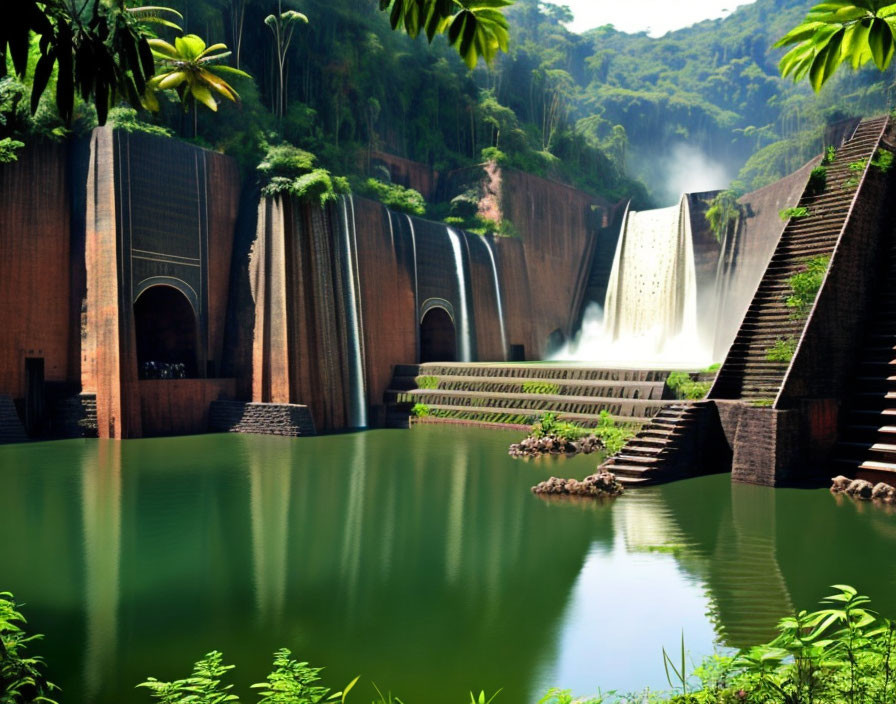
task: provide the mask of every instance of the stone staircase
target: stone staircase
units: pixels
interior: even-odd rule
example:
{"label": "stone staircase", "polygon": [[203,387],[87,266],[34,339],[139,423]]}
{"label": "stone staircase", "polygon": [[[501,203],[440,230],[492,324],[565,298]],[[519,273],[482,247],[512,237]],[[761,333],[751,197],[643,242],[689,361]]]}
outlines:
{"label": "stone staircase", "polygon": [[[809,210],[809,216],[790,219],[786,226],[709,397],[715,399],[738,399],[770,405],[775,402],[789,367],[789,361],[769,361],[766,352],[779,340],[786,340],[796,344],[803,335],[807,320],[794,318],[784,302],[790,291],[787,279],[803,269],[807,261],[818,256],[830,256],[845,229],[854,206],[860,196],[864,175],[881,142],[888,120],[881,118],[861,122],[851,139],[839,148],[832,163],[827,166],[827,187],[820,196],[804,195],[799,204]],[[864,170],[856,170],[849,165],[865,160]],[[861,179],[857,185],[846,185],[850,179]]]}
{"label": "stone staircase", "polygon": [[26,432],[11,397],[0,395],[0,444],[23,442],[28,440]]}
{"label": "stone staircase", "polygon": [[292,437],[311,436],[317,434],[308,406],[292,404],[254,403],[218,400],[211,403],[209,413],[209,431],[214,432],[227,432],[275,435]]}
{"label": "stone staircase", "polygon": [[642,428],[625,446],[619,453],[607,459],[599,468],[614,473],[619,482],[626,486],[641,486],[670,481],[695,474],[688,465],[683,451],[692,440],[701,414],[707,411],[708,407],[705,403],[685,402],[679,401],[666,406]]}
{"label": "stone staircase", "polygon": [[601,411],[608,411],[616,421],[641,425],[673,402],[664,398],[665,381],[669,372],[657,371],[592,368],[543,364],[429,363],[417,365],[396,365],[390,389],[385,394],[387,427],[407,427],[414,405],[426,406],[426,420],[430,422],[461,422],[490,425],[529,426],[547,412],[556,412],[561,419],[592,427],[598,422]]}
{"label": "stone staircase", "polygon": [[[832,471],[837,474],[896,484],[896,290],[886,290],[875,299],[875,308],[869,319],[855,374],[849,387],[853,390],[844,402],[839,440],[832,453]],[[884,277],[885,282],[893,281],[896,276],[896,239],[889,247],[889,261]]]}

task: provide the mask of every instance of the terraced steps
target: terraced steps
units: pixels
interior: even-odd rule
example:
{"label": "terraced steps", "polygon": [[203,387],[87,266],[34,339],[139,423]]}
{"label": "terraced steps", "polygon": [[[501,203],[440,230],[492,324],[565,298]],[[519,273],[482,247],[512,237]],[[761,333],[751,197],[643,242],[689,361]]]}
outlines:
{"label": "terraced steps", "polygon": [[28,438],[11,396],[0,396],[0,444],[20,442],[28,441]]}
{"label": "terraced steps", "polygon": [[604,462],[599,469],[614,473],[619,482],[626,486],[640,486],[670,481],[693,474],[680,456],[689,435],[695,430],[700,415],[708,410],[706,404],[698,403],[675,402],[666,406],[633,437],[620,452]]}
{"label": "terraced steps", "polygon": [[640,425],[674,402],[664,398],[667,371],[620,369],[605,369],[571,366],[516,364],[464,364],[428,363],[419,365],[397,365],[384,399],[387,409],[386,424],[390,427],[407,427],[413,408],[420,404],[421,413],[431,422],[446,421],[505,426],[509,425],[528,426],[540,419],[547,412],[555,412],[561,418],[590,428],[597,424],[603,411],[609,412],[616,421]]}
{"label": "terraced steps", "polygon": [[[789,293],[788,279],[803,269],[807,261],[817,256],[831,256],[844,231],[861,192],[864,176],[879,146],[888,122],[887,117],[861,122],[851,139],[839,148],[833,161],[827,168],[827,188],[823,194],[811,196],[804,194],[798,205],[809,209],[809,216],[790,219],[785,228],[709,396],[714,399],[739,399],[747,401],[773,401],[777,398],[789,367],[789,362],[768,360],[768,351],[779,340],[796,345],[803,335],[807,321],[793,316],[785,301]],[[865,171],[853,171],[849,165],[862,160],[866,162]],[[846,180],[857,177],[861,180],[857,187],[846,186]],[[896,357],[896,344],[893,348],[874,350]]]}

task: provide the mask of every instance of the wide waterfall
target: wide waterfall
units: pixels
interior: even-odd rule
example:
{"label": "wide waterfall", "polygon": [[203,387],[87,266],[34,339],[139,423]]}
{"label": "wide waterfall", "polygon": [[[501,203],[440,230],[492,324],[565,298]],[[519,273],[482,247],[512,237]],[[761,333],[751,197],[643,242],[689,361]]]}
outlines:
{"label": "wide waterfall", "polygon": [[555,355],[554,359],[585,361],[622,365],[645,364],[688,367],[705,366],[712,362],[712,351],[700,343],[697,322],[697,286],[693,244],[687,198],[683,196],[677,206],[641,212],[630,211],[626,213],[614,258],[603,309],[594,301],[586,308],[581,329],[575,338]]}
{"label": "wide waterfall", "polygon": [[461,238],[456,231],[450,227],[446,228],[451,244],[455,262],[458,290],[459,309],[456,314],[459,321],[459,361],[466,362],[472,361],[471,328],[470,324],[471,318],[467,296],[466,277],[463,265]]}
{"label": "wide waterfall", "polygon": [[506,357],[508,350],[503,304],[495,257],[491,240],[484,236],[482,239],[488,251],[491,261],[499,321],[502,346],[502,354]]}
{"label": "wide waterfall", "polygon": [[367,426],[367,409],[361,332],[362,328],[361,317],[359,283],[356,273],[357,249],[354,206],[352,195],[342,197],[343,223],[344,268],[349,346],[349,391],[350,395],[349,418],[349,427],[362,428]]}

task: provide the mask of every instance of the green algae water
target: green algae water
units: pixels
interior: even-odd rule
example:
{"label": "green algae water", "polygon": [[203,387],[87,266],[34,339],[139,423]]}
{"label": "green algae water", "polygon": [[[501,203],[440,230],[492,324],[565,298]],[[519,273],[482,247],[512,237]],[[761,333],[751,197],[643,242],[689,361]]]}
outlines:
{"label": "green algae water", "polygon": [[133,687],[149,675],[167,679],[186,676],[193,661],[214,648],[237,666],[234,681],[244,701],[255,701],[247,684],[264,679],[274,650],[286,646],[301,658],[326,667],[326,683],[337,689],[359,673],[363,678],[349,701],[370,702],[373,682],[411,704],[454,704],[468,699],[467,690],[505,688],[498,702],[531,703],[554,684],[582,694],[666,686],[660,648],[677,649],[682,632],[694,660],[719,649],[748,645],[768,638],[777,619],[797,608],[812,608],[832,583],[850,582],[871,596],[879,610],[896,615],[896,517],[878,507],[837,500],[826,491],[775,490],[731,484],[726,474],[634,491],[609,503],[555,503],[530,495],[529,487],[552,473],[582,477],[593,470],[594,456],[563,461],[525,462],[506,457],[513,433],[423,426],[412,431],[379,431],[305,439],[228,435],[128,441],[69,441],[0,447],[0,590],[15,591],[33,630],[47,635],[38,646],[66,702],[103,703],[150,702],[148,693]]}

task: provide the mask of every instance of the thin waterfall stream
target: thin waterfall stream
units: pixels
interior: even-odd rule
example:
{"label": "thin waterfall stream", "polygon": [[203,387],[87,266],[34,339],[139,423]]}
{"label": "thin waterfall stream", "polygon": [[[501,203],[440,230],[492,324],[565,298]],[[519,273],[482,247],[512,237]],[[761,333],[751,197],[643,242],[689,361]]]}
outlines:
{"label": "thin waterfall stream", "polygon": [[489,254],[491,262],[499,320],[502,346],[502,354],[506,356],[508,351],[503,304],[498,273],[497,271],[496,260],[491,241],[486,237],[481,238]]}
{"label": "thin waterfall stream", "polygon": [[[344,196],[342,200],[343,210],[343,229],[345,253],[346,301],[348,324],[350,361],[349,366],[350,406],[349,423],[352,428],[363,428],[367,426],[367,413],[361,333],[361,316],[355,266],[356,254],[354,204],[351,196]],[[352,210],[349,218],[349,206]]]}
{"label": "thin waterfall stream", "polygon": [[455,261],[460,309],[457,313],[459,321],[459,350],[460,362],[472,362],[472,351],[469,305],[467,296],[466,277],[463,266],[461,239],[457,232],[448,226],[446,229],[450,240]]}

